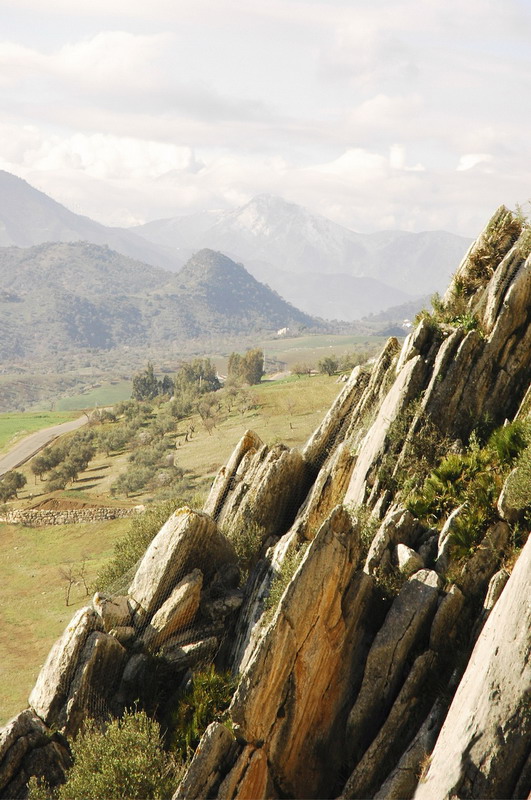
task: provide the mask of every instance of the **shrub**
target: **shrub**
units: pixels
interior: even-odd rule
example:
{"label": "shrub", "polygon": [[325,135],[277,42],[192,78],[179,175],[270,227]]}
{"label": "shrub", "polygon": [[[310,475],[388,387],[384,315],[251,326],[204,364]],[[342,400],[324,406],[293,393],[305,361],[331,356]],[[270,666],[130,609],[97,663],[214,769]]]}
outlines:
{"label": "shrub", "polygon": [[523,423],[516,421],[496,429],[489,438],[487,446],[497,457],[501,464],[511,465],[516,458],[525,448],[527,444],[526,428]]}
{"label": "shrub", "polygon": [[143,712],[126,712],[121,719],[114,720],[103,728],[92,720],[87,724],[84,731],[72,745],[74,764],[68,773],[66,783],[51,792],[32,778],[30,782],[29,800],[44,800],[49,797],[58,800],[86,800],[90,798],[105,798],[109,800],[164,800],[172,795],[182,775],[183,767],[172,754],[165,752],[162,745],[159,725]]}
{"label": "shrub", "polygon": [[228,673],[218,673],[212,665],[208,670],[195,673],[188,688],[178,699],[177,708],[171,718],[170,749],[184,759],[188,758],[195,749],[208,725],[215,721],[221,722],[226,720],[227,712],[236,684],[235,679]]}
{"label": "shrub", "polygon": [[252,518],[248,518],[232,528],[225,531],[225,534],[234,546],[237,556],[242,575],[245,578],[248,574],[259,552],[264,540],[265,531],[263,527]]}
{"label": "shrub", "polygon": [[309,542],[305,542],[297,548],[291,548],[286,554],[279,570],[275,575],[271,583],[269,594],[265,601],[266,617],[267,622],[273,615],[286,589],[302,560],[308,546]]}

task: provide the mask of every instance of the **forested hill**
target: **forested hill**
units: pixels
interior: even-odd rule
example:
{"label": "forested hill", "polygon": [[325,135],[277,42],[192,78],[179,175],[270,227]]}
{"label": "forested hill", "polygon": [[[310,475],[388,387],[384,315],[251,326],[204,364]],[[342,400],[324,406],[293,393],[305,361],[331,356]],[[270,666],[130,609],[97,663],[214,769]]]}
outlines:
{"label": "forested hill", "polygon": [[277,294],[251,277],[242,266],[213,251],[202,251],[194,256],[177,275],[118,254],[108,247],[83,242],[42,244],[29,248],[0,248],[0,315],[3,331],[0,347],[0,358],[6,359],[76,350],[89,347],[109,349],[122,345],[141,346],[230,334],[249,334],[274,330],[287,326],[317,328],[321,324],[284,301]]}

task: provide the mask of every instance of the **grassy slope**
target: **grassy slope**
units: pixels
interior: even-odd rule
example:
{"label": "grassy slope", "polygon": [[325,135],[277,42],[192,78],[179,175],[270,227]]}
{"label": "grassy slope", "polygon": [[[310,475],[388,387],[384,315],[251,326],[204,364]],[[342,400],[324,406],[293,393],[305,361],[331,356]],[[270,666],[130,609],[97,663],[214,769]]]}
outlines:
{"label": "grassy slope", "polygon": [[[64,593],[66,582],[59,571],[73,565],[79,565],[86,554],[88,579],[94,578],[100,567],[111,554],[114,541],[128,528],[128,519],[103,523],[31,529],[0,524],[0,583],[2,595],[0,605],[0,725],[24,707],[38,671],[52,643],[61,633],[76,607],[82,606],[87,601],[83,585],[73,588],[70,608],[66,608]],[[177,430],[184,430],[192,423],[196,430],[191,441],[178,447],[178,463],[185,470],[188,481],[199,490],[207,489],[217,469],[227,460],[235,445],[246,429],[252,428],[269,444],[280,440],[291,446],[302,444],[317,426],[343,385],[328,376],[312,376],[262,384],[249,390],[257,397],[259,408],[243,413],[235,409],[209,436],[197,415],[177,423]],[[148,491],[126,498],[110,499],[110,486],[127,464],[128,452],[108,457],[100,453],[65,495],[71,498],[109,505],[132,505],[152,499],[153,493]],[[35,480],[26,464],[21,470],[27,475],[28,483],[15,505],[32,505],[51,495],[44,494],[44,484]]]}
{"label": "grassy slope", "polygon": [[59,636],[76,609],[86,604],[88,599],[82,582],[72,588],[69,607],[65,603],[65,589],[67,582],[61,575],[61,569],[67,570],[71,567],[77,572],[86,558],[86,577],[89,582],[94,579],[102,564],[111,555],[113,543],[126,530],[129,520],[114,520],[103,523],[61,526],[33,529],[0,523],[0,584],[1,588],[0,627],[0,725],[26,706],[28,695],[53,641]]}
{"label": "grassy slope", "polygon": [[78,414],[67,410],[53,412],[40,411],[28,412],[17,412],[0,414],[0,452],[7,451],[20,439],[27,435],[47,427],[65,422],[78,416]]}

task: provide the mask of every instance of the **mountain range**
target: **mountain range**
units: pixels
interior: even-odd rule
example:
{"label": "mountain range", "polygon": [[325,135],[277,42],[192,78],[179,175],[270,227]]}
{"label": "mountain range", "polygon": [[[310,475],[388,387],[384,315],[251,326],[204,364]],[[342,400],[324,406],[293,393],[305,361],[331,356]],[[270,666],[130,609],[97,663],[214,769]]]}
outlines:
{"label": "mountain range", "polygon": [[443,231],[416,233],[386,231],[370,234],[359,234],[303,207],[270,195],[259,195],[241,207],[225,212],[209,211],[152,222],[129,229],[105,226],[69,210],[16,176],[0,171],[0,246],[26,247],[43,243],[84,241],[107,246],[119,253],[156,267],[178,272],[195,252],[206,248],[222,252],[236,262],[240,262],[257,280],[266,283],[281,295],[308,314],[329,318],[353,320],[443,289],[468,247],[469,240]]}
{"label": "mountain range", "polygon": [[284,327],[320,330],[323,324],[301,312],[254,278],[241,266],[222,254],[206,249],[195,254],[178,274],[150,266],[122,255],[105,246],[83,242],[42,244],[27,248],[0,248],[0,318],[3,322],[0,340],[0,358],[7,360],[89,348],[110,349],[122,346],[163,346],[188,340],[272,332]]}
{"label": "mountain range", "polygon": [[386,231],[370,234],[356,233],[300,206],[271,195],[259,195],[243,206],[227,212],[210,212],[150,222],[132,229],[152,243],[173,250],[183,258],[199,247],[213,248],[243,262],[248,270],[259,280],[266,282],[284,297],[309,313],[329,318],[352,320],[436,291],[443,291],[470,244],[470,240],[444,231],[413,233],[401,231]]}

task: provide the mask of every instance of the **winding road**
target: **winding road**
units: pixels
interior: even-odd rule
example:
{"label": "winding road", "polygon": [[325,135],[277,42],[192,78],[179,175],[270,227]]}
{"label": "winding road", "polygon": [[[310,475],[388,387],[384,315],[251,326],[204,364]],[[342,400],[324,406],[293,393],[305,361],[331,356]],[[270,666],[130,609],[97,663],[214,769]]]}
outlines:
{"label": "winding road", "polygon": [[0,457],[0,477],[10,470],[14,469],[27,461],[48,444],[61,435],[77,429],[87,423],[86,415],[73,420],[46,428],[40,430],[27,436],[16,444],[8,453]]}

